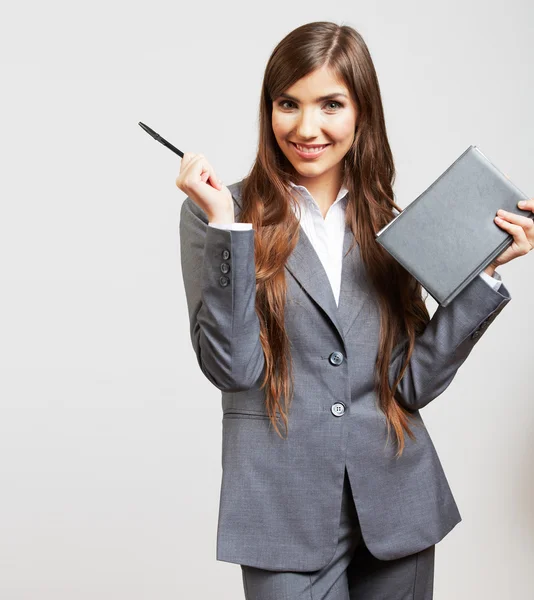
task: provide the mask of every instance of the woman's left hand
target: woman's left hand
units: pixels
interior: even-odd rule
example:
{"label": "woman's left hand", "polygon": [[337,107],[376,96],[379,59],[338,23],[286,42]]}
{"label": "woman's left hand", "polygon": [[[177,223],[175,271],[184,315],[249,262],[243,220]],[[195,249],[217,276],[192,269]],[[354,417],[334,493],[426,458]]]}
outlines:
{"label": "woman's left hand", "polygon": [[[513,243],[490,264],[495,268],[519,256],[522,256],[534,249],[534,222],[532,218],[525,216],[512,213],[501,209],[497,211],[497,215],[494,220],[496,224],[513,236]],[[525,205],[518,204],[519,208],[526,211],[530,210],[534,212],[534,197],[525,201]]]}

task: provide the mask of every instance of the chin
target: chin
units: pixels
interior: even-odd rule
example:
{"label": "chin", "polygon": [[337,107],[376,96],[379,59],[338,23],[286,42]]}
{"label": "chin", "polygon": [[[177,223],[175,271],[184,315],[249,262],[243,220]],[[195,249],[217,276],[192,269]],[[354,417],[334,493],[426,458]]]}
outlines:
{"label": "chin", "polygon": [[301,165],[293,165],[295,169],[301,176],[306,177],[315,177],[320,176],[326,173],[331,170],[334,165],[329,165],[325,166],[321,165],[311,165],[307,165],[309,166],[304,165],[304,169]]}

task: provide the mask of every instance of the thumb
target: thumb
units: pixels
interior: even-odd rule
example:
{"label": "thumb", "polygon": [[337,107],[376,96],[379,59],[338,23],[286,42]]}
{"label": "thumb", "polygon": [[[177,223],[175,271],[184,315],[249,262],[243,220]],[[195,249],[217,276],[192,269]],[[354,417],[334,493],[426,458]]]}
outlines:
{"label": "thumb", "polygon": [[215,172],[212,167],[209,175],[209,179],[212,186],[219,190],[221,190],[223,186],[222,180],[220,180],[217,176]]}

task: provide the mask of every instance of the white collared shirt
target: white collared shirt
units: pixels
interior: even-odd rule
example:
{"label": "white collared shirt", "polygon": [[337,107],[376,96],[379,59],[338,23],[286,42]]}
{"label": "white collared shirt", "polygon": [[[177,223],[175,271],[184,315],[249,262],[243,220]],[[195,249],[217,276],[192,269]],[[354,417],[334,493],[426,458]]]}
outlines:
{"label": "white collared shirt", "polygon": [[[297,185],[290,181],[292,186],[304,201],[299,203],[301,216],[300,224],[315,250],[328,276],[336,302],[339,306],[339,299],[341,283],[342,258],[345,227],[345,211],[348,200],[348,191],[347,187],[341,187],[336,199],[329,208],[324,218],[317,203],[305,186]],[[252,223],[234,223],[222,224],[208,223],[208,225],[219,229],[240,230],[247,230],[252,228]],[[493,277],[481,271],[480,277],[496,290],[501,286],[501,276],[496,271]]]}

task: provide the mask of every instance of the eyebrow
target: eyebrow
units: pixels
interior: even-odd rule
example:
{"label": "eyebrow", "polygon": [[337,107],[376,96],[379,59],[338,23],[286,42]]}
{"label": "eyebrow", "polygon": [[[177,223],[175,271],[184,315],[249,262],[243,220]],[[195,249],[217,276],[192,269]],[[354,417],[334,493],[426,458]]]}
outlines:
{"label": "eyebrow", "polygon": [[[348,97],[345,93],[339,92],[335,93],[333,93],[316,98],[317,103],[318,102],[331,99],[340,96],[342,96],[348,99]],[[282,93],[279,97],[288,99],[296,102],[300,102],[297,98],[286,93]]]}

